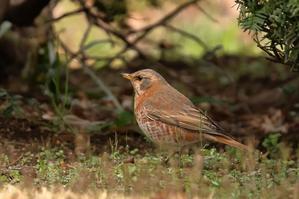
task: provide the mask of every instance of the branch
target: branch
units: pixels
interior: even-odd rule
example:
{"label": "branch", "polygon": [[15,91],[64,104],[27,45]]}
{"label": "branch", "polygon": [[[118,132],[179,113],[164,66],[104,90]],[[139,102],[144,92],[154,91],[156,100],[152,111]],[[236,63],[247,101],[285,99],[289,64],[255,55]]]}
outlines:
{"label": "branch", "polygon": [[127,39],[127,36],[122,33],[123,32],[118,31],[113,28],[107,23],[103,20],[101,16],[91,10],[90,8],[86,7],[85,2],[81,0],[79,1],[82,7],[84,8],[86,16],[88,20],[92,19],[94,21],[95,25],[99,27],[103,30],[109,35],[111,34],[115,36],[121,40],[126,44],[126,48],[130,48],[134,50],[138,53],[139,57],[145,59],[146,57],[146,55],[137,47],[131,42]]}
{"label": "branch", "polygon": [[139,32],[144,32],[132,42],[135,44],[136,44],[152,31],[154,28],[165,25],[166,23],[177,15],[182,11],[189,6],[194,4],[201,0],[191,0],[193,1],[189,1],[179,6],[175,9],[166,15],[161,19],[155,23],[147,26],[139,30],[132,31],[128,33],[128,35]]}
{"label": "branch", "polygon": [[[199,0],[191,0],[193,1],[189,1],[179,6],[175,9],[169,13],[161,19],[155,23],[147,26],[139,30],[134,30],[130,31],[127,35],[128,36],[135,33],[144,32],[141,35],[131,42],[127,43],[127,45],[121,50],[116,54],[115,58],[119,58],[122,54],[126,52],[129,47],[130,49],[133,45],[134,46],[140,41],[147,35],[155,28],[159,26],[163,26],[164,25],[170,20],[176,16],[181,12],[187,7],[198,2]],[[139,57],[144,59],[147,57],[143,56],[141,56]],[[113,60],[115,59],[111,59],[110,64]],[[126,37],[127,36],[124,36],[124,40]],[[140,55],[140,53],[136,52]]]}
{"label": "branch", "polygon": [[165,24],[165,27],[180,34],[193,40],[196,42],[206,50],[208,50],[208,46],[198,37],[185,31],[175,27],[169,24]]}
{"label": "branch", "polygon": [[[188,1],[180,5],[166,15],[158,21],[150,25],[144,27],[138,30],[131,30],[126,34],[121,31],[117,30],[111,25],[105,21],[101,15],[94,10],[87,6],[83,0],[78,0],[82,8],[72,11],[54,19],[55,21],[71,15],[76,14],[82,12],[86,15],[87,20],[106,32],[108,36],[112,35],[124,42],[125,46],[117,53],[112,57],[103,57],[105,58],[97,57],[88,57],[99,61],[105,60],[108,63],[105,65],[108,65],[114,60],[122,57],[123,54],[127,52],[128,49],[131,49],[137,52],[139,58],[144,59],[144,60],[149,59],[146,54],[143,53],[142,50],[137,47],[138,42],[139,42],[145,37],[154,29],[160,26],[167,26],[167,28],[171,29],[195,41],[199,44],[205,49],[207,49],[207,45],[201,40],[196,36],[166,24],[170,21],[170,20],[174,18],[186,8],[200,1],[201,0],[194,0]],[[81,41],[81,45],[80,49],[77,53],[73,54],[73,57],[78,57],[80,53],[85,55],[83,57],[87,58],[83,51],[87,50],[82,47],[85,42],[86,38]],[[127,38],[133,34],[136,34],[137,37],[131,41]],[[84,33],[88,35],[90,30]],[[83,37],[87,37],[86,35]]]}
{"label": "branch", "polygon": [[90,24],[89,22],[88,25],[85,31],[84,32],[83,36],[82,37],[79,45],[79,49],[83,49],[83,47],[85,43],[86,42],[91,30],[92,26],[91,22]]}
{"label": "branch", "polygon": [[174,18],[176,16],[186,8],[196,3],[201,0],[191,0],[193,1],[188,1],[182,4],[166,15],[161,19],[155,23],[142,28],[138,30],[133,30],[128,33],[129,34],[131,34],[139,32],[144,32],[146,33],[159,26],[164,25],[170,20]]}
{"label": "branch", "polygon": [[50,23],[58,21],[66,17],[67,17],[78,14],[82,12],[85,12],[86,10],[86,8],[78,8],[80,9],[76,9],[76,10],[65,13],[60,16],[56,18],[50,19],[47,21],[46,22],[46,23]]}
{"label": "branch", "polygon": [[206,17],[208,18],[212,21],[216,23],[218,23],[218,20],[213,17],[204,10],[200,5],[196,3],[197,4],[195,4],[199,11],[200,10],[204,15],[208,16]]}
{"label": "branch", "polygon": [[[67,59],[66,66],[74,59],[78,59],[82,66],[82,68],[86,74],[90,76],[91,78],[96,84],[112,101],[114,105],[117,109],[119,111],[123,110],[122,106],[109,88],[95,73],[87,64],[87,60],[92,60],[96,62],[103,61],[105,66],[109,66],[115,59],[121,59],[125,62],[125,58],[124,54],[130,49],[134,50],[138,55],[140,59],[149,60],[150,57],[143,53],[141,49],[136,45],[142,40],[152,31],[156,28],[160,26],[164,26],[170,30],[178,33],[193,40],[206,50],[208,50],[208,46],[198,37],[181,29],[175,27],[169,24],[170,21],[182,12],[188,7],[199,2],[201,0],[196,0],[188,1],[180,5],[171,11],[159,20],[152,24],[146,26],[138,30],[132,30],[127,33],[124,32],[115,28],[104,20],[103,17],[89,7],[85,6],[84,1],[79,0],[81,3],[82,8],[73,11],[62,15],[52,20],[52,21],[56,21],[68,16],[74,15],[82,12],[84,13],[89,24],[81,39],[79,51],[71,52],[61,41],[64,51],[71,56]],[[110,57],[91,56],[86,53],[86,50],[97,44],[101,43],[106,42],[114,43],[111,37],[111,35],[121,40],[125,45],[117,53]],[[92,27],[93,24],[98,27],[102,30],[106,32],[110,39],[94,41],[84,45],[85,44]],[[200,7],[199,9],[207,15]],[[135,39],[130,40],[131,36]]]}
{"label": "branch", "polygon": [[97,18],[96,23],[96,25],[104,30],[117,37],[121,40],[126,44],[127,48],[130,48],[136,51],[138,54],[140,58],[145,59],[147,57],[136,45],[135,46],[136,42],[132,42],[127,39],[127,36],[120,32],[111,28],[108,24],[99,18]]}

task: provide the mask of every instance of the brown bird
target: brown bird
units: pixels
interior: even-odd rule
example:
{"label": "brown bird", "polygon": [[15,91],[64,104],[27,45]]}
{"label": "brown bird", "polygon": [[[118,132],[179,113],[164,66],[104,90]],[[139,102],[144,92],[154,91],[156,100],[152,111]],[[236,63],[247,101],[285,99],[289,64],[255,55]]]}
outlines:
{"label": "brown bird", "polygon": [[205,139],[229,145],[241,149],[249,149],[246,145],[242,144],[231,137],[224,134],[224,130],[201,110],[196,108],[190,100],[170,85],[167,82],[160,74],[150,69],[144,69],[130,74],[126,73],[122,73],[123,77],[130,80],[135,92],[134,111],[138,125],[148,138],[158,145],[172,145],[180,147],[198,142]]}

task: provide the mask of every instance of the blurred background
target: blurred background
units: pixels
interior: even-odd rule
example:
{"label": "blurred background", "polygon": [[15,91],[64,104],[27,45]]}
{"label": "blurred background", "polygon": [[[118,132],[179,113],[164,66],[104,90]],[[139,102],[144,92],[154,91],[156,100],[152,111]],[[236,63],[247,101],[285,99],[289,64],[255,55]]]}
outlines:
{"label": "blurred background", "polygon": [[[34,184],[45,185],[59,183],[76,187],[86,184],[81,175],[96,183],[96,187],[119,190],[138,190],[138,186],[148,190],[144,175],[154,185],[159,184],[154,176],[165,176],[165,186],[173,186],[172,177],[152,152],[156,148],[141,133],[136,123],[133,112],[133,90],[129,82],[123,79],[119,73],[151,68],[161,73],[169,83],[192,100],[197,107],[203,109],[231,135],[263,152],[263,156],[243,156],[231,149],[212,143],[205,145],[204,153],[212,158],[197,170],[203,170],[203,187],[222,189],[232,194],[227,188],[228,176],[234,177],[230,185],[234,191],[244,191],[245,196],[254,193],[262,185],[276,189],[278,179],[290,180],[292,185],[298,180],[299,81],[298,77],[299,49],[299,15],[298,0],[261,1],[225,0],[76,0],[0,0],[0,182],[17,183],[29,177],[34,179]],[[184,172],[194,177],[188,167],[174,173]],[[265,170],[265,175],[249,173],[255,170]],[[228,152],[219,155],[213,147]],[[188,164],[194,160],[188,156],[184,159]],[[132,178],[136,186],[126,186]],[[290,188],[280,187],[284,194]],[[157,173],[153,176],[148,176],[154,169]],[[274,169],[277,175],[269,177]],[[178,183],[178,190],[181,190],[182,183]],[[147,172],[137,172],[141,168]],[[256,179],[257,185],[251,186]]]}

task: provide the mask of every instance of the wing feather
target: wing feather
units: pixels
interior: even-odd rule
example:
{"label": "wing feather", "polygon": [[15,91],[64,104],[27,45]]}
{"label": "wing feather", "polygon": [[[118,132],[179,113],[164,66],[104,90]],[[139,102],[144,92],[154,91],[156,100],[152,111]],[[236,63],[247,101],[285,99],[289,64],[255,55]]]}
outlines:
{"label": "wing feather", "polygon": [[195,114],[196,112],[194,109],[192,114],[189,114],[185,112],[178,112],[174,114],[170,114],[168,113],[170,112],[161,110],[153,109],[148,109],[148,113],[147,115],[150,119],[159,121],[172,125],[186,129],[203,133],[205,133],[217,135],[223,135],[223,134],[219,132],[223,131],[217,126],[213,124],[216,122],[211,122],[210,118],[200,113]]}

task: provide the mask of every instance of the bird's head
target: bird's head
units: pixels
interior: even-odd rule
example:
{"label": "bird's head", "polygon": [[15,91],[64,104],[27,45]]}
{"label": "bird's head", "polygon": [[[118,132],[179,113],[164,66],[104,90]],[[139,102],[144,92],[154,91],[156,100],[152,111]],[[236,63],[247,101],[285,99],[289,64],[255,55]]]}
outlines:
{"label": "bird's head", "polygon": [[143,69],[130,74],[128,73],[122,73],[122,76],[125,78],[130,80],[135,92],[135,94],[140,95],[141,95],[147,90],[153,86],[157,84],[162,84],[162,85],[166,83],[166,80],[158,73],[151,69]]}

